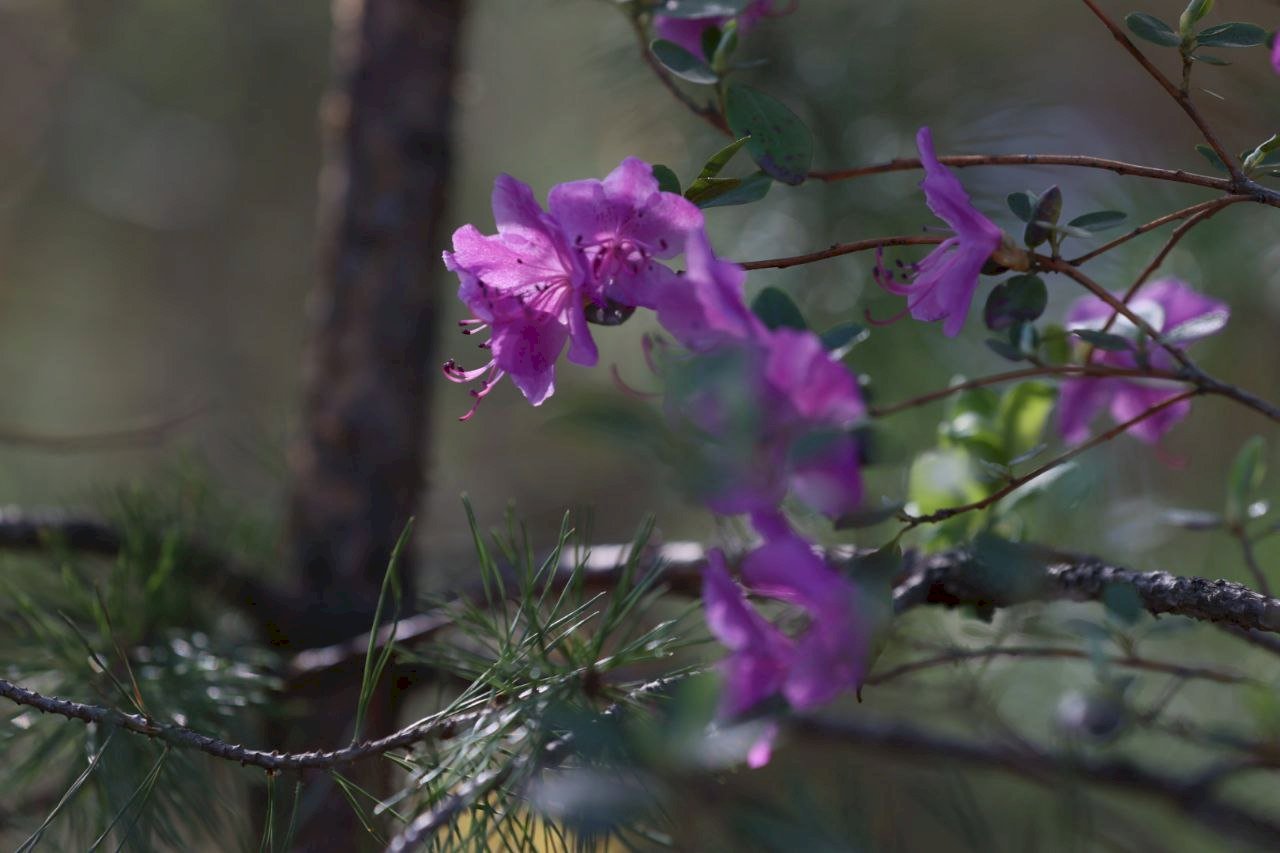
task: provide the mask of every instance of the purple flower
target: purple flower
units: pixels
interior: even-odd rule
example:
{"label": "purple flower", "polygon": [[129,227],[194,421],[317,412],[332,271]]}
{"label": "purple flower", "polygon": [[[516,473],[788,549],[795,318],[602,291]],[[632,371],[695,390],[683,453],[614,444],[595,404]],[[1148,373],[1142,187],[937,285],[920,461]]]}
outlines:
{"label": "purple flower", "polygon": [[703,591],[706,616],[711,632],[731,653],[722,665],[726,683],[721,712],[731,716],[743,713],[768,697],[780,693],[792,707],[803,710],[829,702],[845,689],[856,688],[864,675],[868,643],[855,586],[801,538],[789,532],[749,552],[742,562],[742,576],[750,592],[798,607],[807,615],[807,624],[793,639],[766,620],[748,603],[742,590],[730,578],[720,551],[709,553]]}
{"label": "purple flower", "polygon": [[473,313],[473,318],[462,323],[469,335],[490,328],[490,339],[480,346],[492,352],[490,362],[475,370],[464,370],[451,358],[444,366],[445,376],[457,383],[484,378],[482,386],[472,392],[477,402],[461,419],[466,421],[505,374],[509,376],[531,404],[538,406],[554,392],[554,367],[566,341],[570,341],[569,360],[589,366],[599,358],[585,319],[583,293],[587,277],[577,254],[571,250],[559,227],[541,208],[528,185],[503,174],[496,179],[491,201],[498,233],[487,237],[468,224],[453,234],[453,252],[444,252],[444,265],[460,277],[459,297]]}
{"label": "purple flower", "polygon": [[[1088,438],[1090,422],[1102,408],[1109,408],[1113,419],[1120,424],[1131,419],[1185,390],[1180,384],[1154,379],[1102,378],[1084,377],[1063,381],[1058,409],[1058,427],[1069,443],[1078,443]],[[1178,279],[1168,278],[1146,283],[1128,304],[1134,313],[1148,321],[1163,338],[1181,348],[1218,331],[1226,324],[1231,310],[1226,304],[1198,293]],[[1154,444],[1190,411],[1188,400],[1171,405],[1134,425],[1129,431],[1142,441]],[[1077,301],[1069,312],[1066,323],[1068,329],[1101,329],[1114,313],[1114,309],[1098,297],[1089,294]],[[1131,370],[1139,365],[1133,352],[1094,351],[1093,363]],[[1163,348],[1152,346],[1147,354],[1147,361],[1155,370],[1168,371],[1176,368],[1173,358]],[[1113,333],[1124,334],[1126,330],[1134,331],[1131,321],[1119,316],[1112,329]]]}
{"label": "purple flower", "polygon": [[1280,75],[1280,37],[1274,37],[1273,45],[1271,55],[1271,63],[1276,73]]}
{"label": "purple flower", "polygon": [[[691,18],[686,18],[657,14],[653,17],[657,37],[676,43],[697,57],[705,58],[702,42],[704,32],[712,27],[722,28],[733,16],[719,15]],[[780,9],[777,0],[754,0],[736,15],[738,33],[744,34],[763,19],[789,13],[795,6],[795,0]]]}
{"label": "purple flower", "polygon": [[686,272],[663,281],[655,296],[655,304],[660,324],[681,344],[693,352],[705,352],[721,344],[764,337],[767,331],[762,322],[747,306],[743,293],[747,272],[739,265],[716,258],[704,231],[697,231],[689,237],[685,250]]}
{"label": "purple flower", "polygon": [[952,338],[960,332],[968,315],[980,272],[993,253],[1000,247],[1003,235],[1000,229],[975,209],[959,181],[937,158],[929,128],[920,128],[917,137],[917,144],[925,172],[921,185],[930,209],[955,232],[923,260],[906,268],[900,281],[879,261],[875,273],[876,281],[889,292],[908,297],[907,310],[916,319],[928,322],[944,320],[943,333]]}
{"label": "purple flower", "polygon": [[603,308],[610,301],[627,306],[654,307],[657,290],[676,274],[663,265],[653,262],[655,258],[667,259],[684,252],[687,239],[703,229],[703,215],[696,206],[679,195],[660,191],[651,166],[630,156],[603,180],[587,179],[560,184],[549,191],[548,210],[580,257],[590,277],[585,295]]}
{"label": "purple flower", "polygon": [[855,376],[830,356],[817,337],[808,331],[760,329],[745,339],[727,339],[718,346],[682,359],[669,359],[665,369],[667,414],[687,438],[683,445],[691,450],[689,463],[680,467],[693,491],[714,511],[724,514],[754,513],[774,510],[790,490],[799,500],[834,519],[853,511],[862,498],[859,451],[850,430],[866,413]]}

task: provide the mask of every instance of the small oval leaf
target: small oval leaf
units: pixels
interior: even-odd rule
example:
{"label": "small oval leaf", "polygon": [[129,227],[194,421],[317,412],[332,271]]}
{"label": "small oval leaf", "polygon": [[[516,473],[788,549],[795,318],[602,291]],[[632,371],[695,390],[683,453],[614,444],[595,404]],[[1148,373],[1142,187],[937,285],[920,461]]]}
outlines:
{"label": "small oval leaf", "polygon": [[796,186],[805,180],[812,160],[813,140],[809,130],[791,110],[773,97],[745,86],[735,85],[729,88],[726,98],[726,118],[735,135],[751,137],[745,142],[748,152],[763,171],[778,180]]}
{"label": "small oval leaf", "polygon": [[656,59],[669,71],[680,78],[696,84],[713,85],[718,81],[718,76],[705,61],[694,55],[681,46],[669,41],[659,39],[652,42],[650,49]]}
{"label": "small oval leaf", "polygon": [[1125,17],[1125,22],[1132,33],[1145,40],[1166,47],[1177,47],[1181,45],[1181,37],[1170,25],[1148,13],[1134,12]]}

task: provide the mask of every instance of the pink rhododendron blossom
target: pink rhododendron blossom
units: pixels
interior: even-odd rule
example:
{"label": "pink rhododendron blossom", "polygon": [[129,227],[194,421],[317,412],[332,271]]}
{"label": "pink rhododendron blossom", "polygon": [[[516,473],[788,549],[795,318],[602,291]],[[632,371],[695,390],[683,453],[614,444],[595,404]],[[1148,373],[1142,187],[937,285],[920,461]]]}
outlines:
{"label": "pink rhododendron blossom", "polygon": [[743,591],[730,578],[720,551],[710,552],[703,591],[706,616],[711,632],[731,653],[721,666],[726,680],[721,712],[731,716],[741,714],[772,695],[781,694],[794,709],[810,709],[831,701],[844,690],[858,687],[864,674],[868,643],[855,586],[802,539],[791,532],[765,543],[744,557],[741,574],[749,592],[795,606],[807,615],[807,625],[793,638],[763,618],[747,601]]}
{"label": "pink rhododendron blossom", "polygon": [[[702,43],[704,33],[711,27],[723,27],[733,16],[715,15],[691,18],[658,14],[654,15],[654,26],[657,37],[677,44],[697,57],[708,59],[704,53]],[[753,0],[736,15],[738,32],[745,33],[765,18],[789,13],[796,6],[794,1],[784,5],[775,0]]]}
{"label": "pink rhododendron blossom", "polygon": [[[1058,426],[1065,439],[1072,444],[1088,439],[1090,423],[1099,411],[1108,407],[1115,422],[1126,422],[1186,389],[1181,384],[1158,380],[1088,377],[1063,381],[1058,408]],[[1230,310],[1227,304],[1198,293],[1178,279],[1167,278],[1149,282],[1143,286],[1128,304],[1134,313],[1149,322],[1165,339],[1182,348],[1220,330],[1229,318]],[[1190,411],[1189,399],[1170,406],[1134,425],[1129,431],[1142,441],[1154,444]],[[1101,329],[1114,313],[1114,309],[1097,296],[1089,295],[1077,301],[1070,310],[1066,323],[1068,329]],[[1138,367],[1134,352],[1095,351],[1093,363],[1120,368]],[[1162,348],[1150,344],[1146,359],[1153,368],[1167,372],[1176,368],[1175,360]],[[1113,333],[1124,334],[1126,329],[1133,331],[1132,322],[1120,316],[1112,328]]]}
{"label": "pink rhododendron blossom", "polygon": [[571,251],[558,226],[544,213],[528,185],[504,174],[495,181],[492,203],[498,233],[489,237],[470,224],[458,229],[453,236],[453,251],[444,253],[445,266],[460,277],[459,297],[473,313],[473,319],[464,322],[468,335],[489,328],[491,338],[481,346],[492,353],[491,361],[478,369],[464,370],[451,359],[444,366],[445,375],[456,383],[484,379],[481,389],[471,391],[477,402],[462,419],[470,418],[481,401],[507,374],[533,406],[539,405],[554,392],[554,366],[567,340],[571,342],[569,358],[580,364],[593,365],[598,355],[586,323],[582,291],[587,276],[575,253]]}
{"label": "pink rhododendron blossom", "polygon": [[1277,74],[1280,74],[1280,37],[1276,37],[1273,43],[1271,55],[1271,61],[1273,68]]}
{"label": "pink rhododendron blossom", "polygon": [[661,325],[683,346],[694,352],[704,352],[722,344],[760,338],[768,332],[765,326],[746,304],[743,291],[747,273],[741,266],[717,258],[704,232],[699,231],[689,237],[685,250],[686,271],[665,281],[657,292],[655,305]]}
{"label": "pink rhododendron blossom", "polygon": [[703,229],[703,215],[696,206],[679,195],[661,191],[650,165],[630,156],[602,181],[591,179],[568,182],[554,187],[548,195],[548,210],[575,251],[579,253],[589,277],[585,296],[602,307],[609,301],[632,307],[654,307],[658,289],[676,274],[653,259],[669,259],[685,251],[686,240]]}
{"label": "pink rhododendron blossom", "polygon": [[907,297],[907,311],[916,319],[928,322],[944,320],[943,331],[946,336],[957,336],[965,323],[982,268],[1002,243],[1002,231],[975,209],[960,182],[937,158],[929,128],[920,128],[916,142],[926,175],[921,184],[929,208],[955,232],[920,262],[905,268],[900,280],[879,261],[875,274],[877,282],[889,292]]}
{"label": "pink rhododendron blossom", "polygon": [[671,362],[666,371],[668,416],[679,426],[686,426],[695,460],[683,471],[702,501],[721,514],[755,513],[775,508],[789,492],[816,510],[836,519],[852,511],[862,498],[859,451],[850,430],[866,413],[856,379],[844,366],[832,360],[818,338],[808,331],[760,329],[745,339],[725,341],[712,350]]}

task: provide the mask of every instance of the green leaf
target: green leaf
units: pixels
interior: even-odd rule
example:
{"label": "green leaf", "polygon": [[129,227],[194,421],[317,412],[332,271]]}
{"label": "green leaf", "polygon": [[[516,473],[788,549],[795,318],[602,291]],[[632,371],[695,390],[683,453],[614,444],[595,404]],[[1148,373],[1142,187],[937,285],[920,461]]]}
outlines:
{"label": "green leaf", "polygon": [[1215,56],[1199,53],[1194,53],[1188,57],[1193,61],[1200,62],[1208,65],[1217,66],[1229,66],[1231,63]]}
{"label": "green leaf", "polygon": [[709,85],[715,84],[719,78],[706,62],[673,42],[658,39],[651,42],[650,49],[656,59],[670,72],[680,78],[696,84]]}
{"label": "green leaf", "polygon": [[1048,240],[1053,226],[1057,225],[1062,210],[1063,200],[1060,188],[1055,185],[1046,190],[1038,199],[1024,233],[1024,243],[1030,248],[1036,247]]}
{"label": "green leaf", "polygon": [[1039,318],[1047,307],[1048,297],[1047,287],[1040,277],[1029,273],[1012,277],[997,285],[989,295],[984,308],[984,319],[988,328],[994,331],[1004,330],[1020,322],[1031,322]]}
{"label": "green leaf", "polygon": [[1133,345],[1129,339],[1122,336],[1090,329],[1073,329],[1069,332],[1089,344],[1104,351],[1119,352],[1131,350]]}
{"label": "green leaf", "polygon": [[1215,170],[1225,173],[1229,171],[1225,164],[1214,150],[1207,144],[1202,143],[1195,146],[1196,150],[1204,157]]}
{"label": "green leaf", "polygon": [[1191,0],[1180,17],[1179,22],[1180,30],[1183,35],[1190,35],[1195,25],[1211,11],[1214,5],[1214,0]]}
{"label": "green leaf", "polygon": [[757,201],[766,196],[774,180],[760,171],[744,178],[716,179],[705,180],[700,187],[691,186],[685,197],[703,209],[715,207],[738,205]]}
{"label": "green leaf", "polygon": [[846,322],[833,327],[819,335],[823,345],[829,352],[832,359],[841,360],[858,344],[866,340],[870,334],[869,330],[863,325],[852,322]]}
{"label": "green leaf", "polygon": [[726,165],[731,161],[734,156],[747,142],[747,137],[743,136],[726,145],[707,160],[694,182],[694,186],[700,181],[717,177]]}
{"label": "green leaf", "polygon": [[660,191],[681,194],[682,192],[679,178],[671,168],[665,165],[659,164],[655,164],[652,168],[654,176],[658,183]]}
{"label": "green leaf", "polygon": [[704,209],[725,206],[731,206],[752,203],[765,197],[774,183],[774,179],[762,172],[758,172],[737,181],[737,185],[700,202],[698,206]]}
{"label": "green leaf", "polygon": [[1097,232],[1120,226],[1127,218],[1127,214],[1121,211],[1109,210],[1102,210],[1085,214],[1077,217],[1068,223],[1068,227],[1077,228],[1089,232]]}
{"label": "green leaf", "polygon": [[1026,360],[1027,355],[1018,348],[1004,340],[992,338],[985,341],[988,348],[1003,358],[1015,362]]}
{"label": "green leaf", "polygon": [[1134,12],[1125,17],[1125,22],[1131,32],[1143,39],[1164,47],[1179,47],[1182,41],[1181,36],[1167,23],[1149,14],[1140,12]]}
{"label": "green leaf", "polygon": [[736,20],[729,20],[723,28],[717,42],[712,51],[708,52],[713,70],[721,74],[730,67],[732,57],[738,46],[739,38]]}
{"label": "green leaf", "polygon": [[664,0],[654,11],[666,17],[679,18],[732,17],[741,12],[752,0]]}
{"label": "green leaf", "polygon": [[702,58],[710,60],[713,56],[722,38],[722,30],[717,26],[709,26],[701,33],[701,50]]}
{"label": "green leaf", "polygon": [[750,136],[745,147],[763,171],[778,180],[796,186],[805,180],[812,160],[813,140],[808,128],[788,107],[770,96],[745,86],[735,85],[729,88],[726,98],[726,117],[733,132],[737,137]]}
{"label": "green leaf", "polygon": [[1042,329],[1039,350],[1042,360],[1050,364],[1065,364],[1070,360],[1071,350],[1071,342],[1065,329],[1059,325],[1047,325]]}
{"label": "green leaf", "polygon": [[1267,38],[1267,31],[1255,24],[1240,22],[1229,22],[1204,29],[1195,36],[1198,45],[1206,47],[1231,48],[1247,48],[1264,44]]}
{"label": "green leaf", "polygon": [[765,287],[751,303],[751,309],[769,329],[787,328],[805,330],[808,326],[799,308],[787,293],[775,287]]}
{"label": "green leaf", "polygon": [[1265,477],[1265,442],[1261,436],[1254,436],[1245,443],[1235,458],[1229,472],[1226,506],[1224,514],[1230,524],[1239,524],[1246,518],[1247,510]]}
{"label": "green leaf", "polygon": [[1230,316],[1229,310],[1224,308],[1201,315],[1185,322],[1160,336],[1162,341],[1169,344],[1180,344],[1199,339],[1216,333],[1226,326]]}
{"label": "green leaf", "polygon": [[1009,208],[1022,222],[1030,222],[1036,205],[1040,197],[1031,191],[1020,191],[1009,194],[1006,199]]}
{"label": "green leaf", "polygon": [[1124,583],[1112,583],[1106,585],[1102,592],[1102,601],[1107,612],[1124,624],[1132,625],[1139,621],[1145,613],[1145,609],[1142,599],[1132,584]]}
{"label": "green leaf", "polygon": [[1004,449],[1010,465],[1015,464],[1013,460],[1026,461],[1021,458],[1039,446],[1057,395],[1055,388],[1048,383],[1033,381],[1017,384],[1001,397],[1000,419]]}

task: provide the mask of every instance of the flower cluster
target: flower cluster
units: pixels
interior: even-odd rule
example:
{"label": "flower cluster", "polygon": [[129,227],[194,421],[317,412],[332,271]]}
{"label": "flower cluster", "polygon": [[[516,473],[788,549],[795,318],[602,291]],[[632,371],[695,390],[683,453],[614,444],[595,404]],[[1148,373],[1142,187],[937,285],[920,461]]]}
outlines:
{"label": "flower cluster", "polygon": [[587,323],[589,315],[605,320],[638,306],[651,307],[653,295],[676,274],[654,259],[669,259],[683,252],[690,236],[701,231],[704,219],[697,207],[678,195],[661,191],[649,165],[630,157],[603,180],[582,180],[559,185],[549,194],[549,211],[544,211],[527,185],[505,174],[496,180],[491,202],[498,234],[485,236],[470,224],[453,234],[453,251],[444,253],[445,266],[460,277],[459,297],[474,316],[462,323],[467,335],[490,329],[489,341],[482,345],[493,357],[481,368],[466,370],[450,359],[444,366],[445,375],[454,382],[482,381],[479,389],[471,391],[477,402],[463,418],[467,419],[503,377],[508,375],[532,405],[538,406],[554,393],[555,364],[568,341],[570,361],[591,367],[599,357]]}
{"label": "flower cluster", "polygon": [[[498,234],[486,236],[470,225],[458,230],[444,264],[460,278],[459,296],[474,316],[463,324],[468,335],[487,328],[490,362],[468,371],[450,360],[443,369],[454,382],[481,381],[476,405],[508,374],[532,405],[539,405],[554,392],[554,366],[568,342],[568,359],[587,366],[599,360],[588,324],[616,322],[638,308],[655,310],[659,323],[685,351],[655,365],[665,381],[665,412],[690,451],[693,491],[713,512],[749,515],[764,543],[744,557],[741,572],[748,591],[803,610],[808,624],[794,639],[753,610],[716,551],[706,577],[705,598],[710,629],[727,646],[725,712],[736,715],[775,693],[804,709],[825,702],[860,680],[866,645],[854,585],[790,527],[779,507],[789,497],[835,520],[855,510],[862,497],[859,448],[851,431],[867,414],[856,378],[807,330],[768,327],[749,309],[744,296],[746,273],[741,266],[717,258],[705,233],[701,211],[680,196],[660,190],[649,166],[630,157],[604,180],[575,181],[552,188],[545,212],[527,186],[506,175],[497,179],[492,200]],[[678,274],[660,262],[683,253],[686,269]]]}
{"label": "flower cluster", "polygon": [[[1088,438],[1090,421],[1104,408],[1108,408],[1117,424],[1132,420],[1186,390],[1180,383],[1148,378],[1106,378],[1090,377],[1063,381],[1058,410],[1059,430],[1069,443],[1078,443]],[[1147,282],[1128,303],[1132,313],[1148,322],[1167,344],[1180,349],[1222,329],[1231,313],[1227,304],[1198,293],[1180,280],[1168,278]],[[1099,330],[1114,319],[1116,332],[1136,332],[1130,319],[1115,316],[1115,309],[1097,296],[1089,295],[1078,300],[1068,312],[1067,329]],[[1159,346],[1140,355],[1133,350],[1095,352],[1094,363],[1121,369],[1137,369],[1140,359],[1156,371],[1171,372],[1176,366],[1173,357]],[[1189,399],[1168,406],[1134,424],[1128,431],[1144,442],[1154,444],[1190,411]]]}

